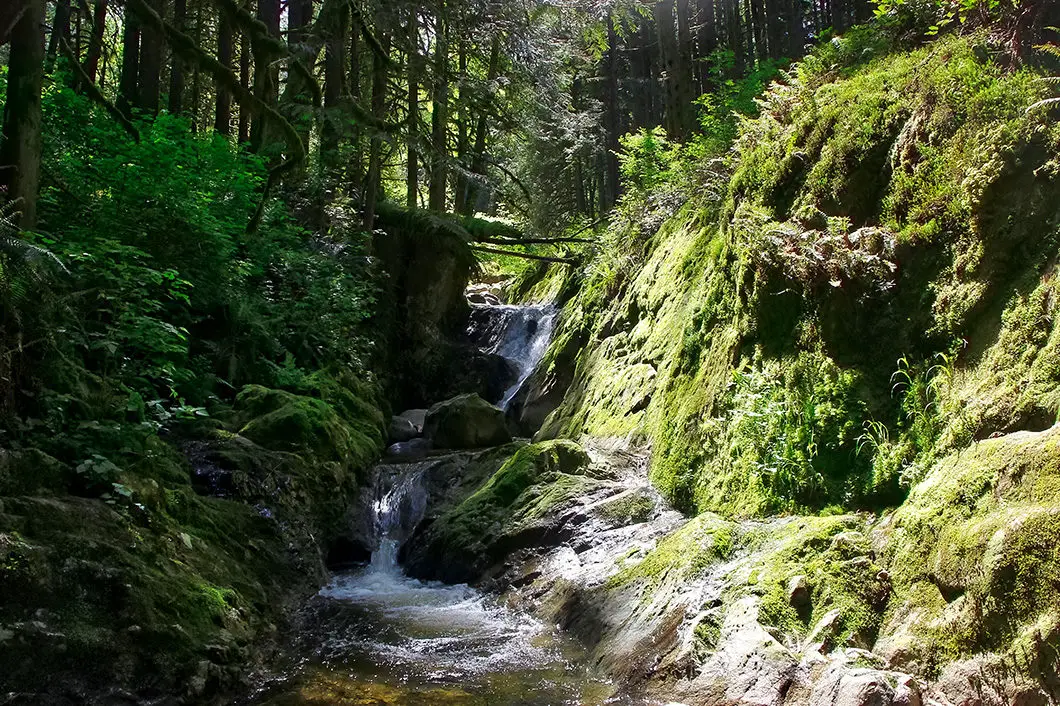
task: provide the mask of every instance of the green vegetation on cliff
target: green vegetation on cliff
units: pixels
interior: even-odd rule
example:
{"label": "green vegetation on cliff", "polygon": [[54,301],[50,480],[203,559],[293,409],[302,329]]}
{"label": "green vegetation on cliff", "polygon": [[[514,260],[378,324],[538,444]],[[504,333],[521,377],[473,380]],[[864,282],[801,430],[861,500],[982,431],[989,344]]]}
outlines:
{"label": "green vegetation on cliff", "polygon": [[1025,111],[1044,91],[1033,70],[1010,70],[996,62],[987,35],[951,36],[915,50],[902,49],[876,29],[863,29],[827,44],[789,72],[760,100],[761,116],[743,123],[733,152],[704,173],[692,199],[654,231],[639,225],[655,218],[631,198],[613,236],[642,244],[628,263],[602,252],[582,274],[541,375],[568,376],[572,388],[541,434],[632,436],[653,444],[652,479],[684,509],[750,515],[805,509],[877,507],[895,504],[939,454],[991,434],[1053,423],[1057,411],[1049,378],[1051,324],[1039,313],[1050,284],[1060,219],[1053,193],[1060,133],[1053,123]]}

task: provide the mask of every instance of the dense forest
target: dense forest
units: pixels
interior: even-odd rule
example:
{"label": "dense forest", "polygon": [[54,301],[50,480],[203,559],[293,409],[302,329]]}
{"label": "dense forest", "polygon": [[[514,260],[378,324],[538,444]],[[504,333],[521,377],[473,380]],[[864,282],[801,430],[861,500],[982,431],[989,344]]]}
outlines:
{"label": "dense forest", "polygon": [[1056,0],[392,0],[3,0],[0,24],[0,703],[495,704],[1046,705],[1060,700],[1060,334],[1055,315],[1060,238],[1060,7]]}

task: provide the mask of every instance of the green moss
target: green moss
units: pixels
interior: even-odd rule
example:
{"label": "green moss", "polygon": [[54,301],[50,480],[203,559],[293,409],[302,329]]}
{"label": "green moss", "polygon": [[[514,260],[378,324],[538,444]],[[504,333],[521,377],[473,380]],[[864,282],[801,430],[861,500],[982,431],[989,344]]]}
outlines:
{"label": "green moss", "polygon": [[[850,516],[834,517],[805,517],[777,522],[764,526],[755,536],[748,539],[754,558],[746,585],[730,588],[729,601],[750,592],[760,596],[759,621],[786,637],[803,637],[832,611],[839,612],[828,639],[835,646],[852,643],[864,647],[872,646],[880,623],[880,612],[889,598],[889,584],[878,575],[881,569],[872,558],[869,542],[862,532],[864,525],[858,518]],[[797,576],[805,577],[811,596],[811,609],[803,616],[789,600],[788,583]]]}
{"label": "green moss", "polygon": [[426,536],[417,548],[421,555],[420,563],[431,567],[430,573],[438,574],[447,580],[463,581],[474,580],[506,551],[513,550],[512,543],[533,543],[538,523],[548,517],[550,512],[598,487],[599,481],[591,474],[590,459],[580,446],[570,441],[560,440],[532,444],[520,448],[478,489],[439,517],[429,528]]}
{"label": "green moss", "polygon": [[711,566],[729,557],[733,553],[735,542],[735,526],[713,514],[705,513],[691,520],[679,530],[665,537],[640,561],[623,569],[608,580],[607,587],[612,589],[635,582],[644,584],[649,591],[664,580],[671,580],[681,583],[697,579]]}
{"label": "green moss", "polygon": [[[926,664],[976,651],[1009,651],[1026,631],[1060,610],[1055,586],[1060,577],[1060,514],[1056,510],[1060,489],[1060,434],[1054,430],[1038,433],[1024,432],[978,443],[937,463],[894,516],[885,557],[902,601],[895,602],[888,620],[893,632],[907,633],[909,658]],[[910,608],[928,585],[950,606],[943,615],[916,615]]]}

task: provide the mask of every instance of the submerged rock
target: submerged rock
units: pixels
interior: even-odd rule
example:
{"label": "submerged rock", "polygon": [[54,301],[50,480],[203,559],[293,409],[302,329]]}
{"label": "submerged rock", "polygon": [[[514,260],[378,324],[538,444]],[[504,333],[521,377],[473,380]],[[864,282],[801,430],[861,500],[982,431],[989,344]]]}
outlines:
{"label": "submerged rock", "polygon": [[424,434],[436,448],[462,449],[467,448],[479,448],[504,444],[511,440],[512,436],[507,427],[504,412],[475,394],[458,396],[432,406],[427,412],[424,427]]}

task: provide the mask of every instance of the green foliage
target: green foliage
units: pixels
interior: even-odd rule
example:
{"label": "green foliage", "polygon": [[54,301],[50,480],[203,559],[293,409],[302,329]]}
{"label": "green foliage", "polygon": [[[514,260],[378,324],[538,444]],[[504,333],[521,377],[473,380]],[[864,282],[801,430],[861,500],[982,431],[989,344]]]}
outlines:
{"label": "green foliage", "polygon": [[785,366],[771,361],[745,370],[735,370],[725,406],[730,410],[723,423],[726,451],[721,451],[732,458],[735,465],[761,486],[777,507],[822,507],[833,499],[849,502],[854,498],[843,495],[846,478],[854,476],[856,433],[863,425],[864,405],[858,398],[856,374],[838,369],[828,358],[803,353]]}
{"label": "green foliage", "polygon": [[[53,84],[44,95],[44,186],[38,232],[3,239],[0,270],[4,308],[15,325],[4,327],[5,340],[35,343],[23,354],[20,388],[31,393],[18,434],[39,430],[81,438],[90,450],[105,435],[134,438],[155,428],[198,417],[247,381],[292,385],[319,367],[361,376],[372,352],[368,322],[376,307],[377,287],[373,266],[363,255],[364,236],[340,223],[328,233],[309,234],[297,227],[277,201],[269,202],[262,225],[253,235],[245,232],[264,182],[264,166],[215,134],[194,135],[185,119],[164,114],[139,126],[141,140],[135,143],[112,119],[61,83]],[[62,265],[42,268],[53,257]],[[47,296],[26,296],[32,290]]]}
{"label": "green foliage", "polygon": [[964,24],[974,17],[981,21],[985,18],[995,19],[1018,10],[1022,0],[872,0],[876,3],[875,14],[878,19],[895,21],[921,29],[929,36],[937,35],[940,31],[958,24]]}

